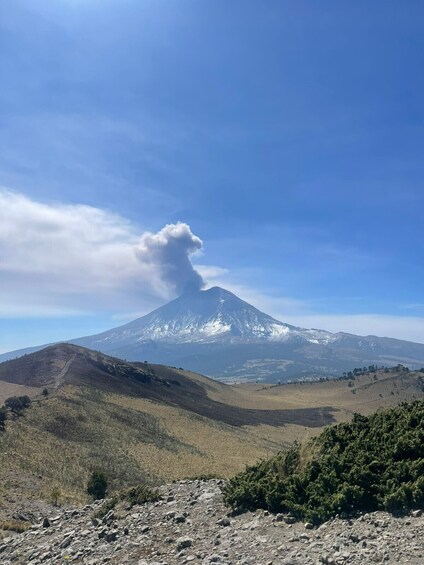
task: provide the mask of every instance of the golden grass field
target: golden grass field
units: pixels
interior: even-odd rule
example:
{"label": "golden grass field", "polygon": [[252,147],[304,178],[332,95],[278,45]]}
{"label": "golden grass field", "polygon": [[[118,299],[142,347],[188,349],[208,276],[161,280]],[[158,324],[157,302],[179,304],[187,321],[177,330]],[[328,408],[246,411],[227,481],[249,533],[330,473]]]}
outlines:
{"label": "golden grass field", "polygon": [[230,391],[214,386],[209,387],[208,394],[212,399],[240,407],[270,410],[310,407],[319,407],[329,405],[333,407],[336,420],[343,421],[349,418],[355,411],[364,415],[371,414],[380,408],[393,406],[404,400],[411,401],[423,394],[418,377],[424,377],[424,373],[417,372],[411,373],[399,371],[393,371],[386,373],[382,370],[375,373],[369,373],[358,376],[353,381],[345,380],[331,380],[323,382],[295,383],[278,386],[274,385],[252,384],[233,385]]}
{"label": "golden grass field", "polygon": [[[7,422],[7,432],[0,433],[0,503],[22,494],[30,498],[44,498],[50,500],[82,502],[86,500],[85,485],[92,470],[99,467],[106,471],[112,489],[140,482],[154,483],[203,475],[231,476],[260,459],[268,457],[297,440],[302,441],[320,432],[320,427],[310,428],[300,425],[255,425],[233,426],[172,405],[135,396],[99,391],[88,387],[62,385],[45,399],[41,394],[41,388],[32,388],[0,382],[1,398],[16,394],[28,394],[35,400],[22,417]],[[347,420],[356,412],[367,414],[423,395],[422,373],[388,372],[381,371],[357,377],[353,382],[346,380],[273,386],[269,385],[226,385],[195,374],[181,371],[186,376],[203,386],[211,400],[233,407],[249,409],[274,410],[330,406],[336,422]]]}
{"label": "golden grass field", "polygon": [[109,394],[108,401],[120,406],[149,414],[158,420],[160,427],[184,445],[191,447],[187,450],[180,450],[176,453],[169,450],[164,450],[153,444],[134,446],[133,455],[142,462],[151,473],[163,476],[168,479],[181,479],[188,476],[196,476],[204,474],[215,474],[222,477],[227,477],[236,473],[245,466],[284,447],[284,428],[274,428],[276,437],[270,438],[256,429],[254,434],[248,427],[238,428],[197,415],[178,408],[160,404],[149,400],[132,398]]}

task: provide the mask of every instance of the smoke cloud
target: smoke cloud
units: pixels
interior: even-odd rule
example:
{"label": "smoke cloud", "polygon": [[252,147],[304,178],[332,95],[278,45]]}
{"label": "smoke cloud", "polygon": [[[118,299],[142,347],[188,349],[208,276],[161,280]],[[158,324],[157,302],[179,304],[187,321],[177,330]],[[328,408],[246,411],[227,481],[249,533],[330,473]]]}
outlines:
{"label": "smoke cloud", "polygon": [[187,224],[179,222],[175,224],[168,224],[156,234],[148,232],[142,236],[137,252],[139,260],[150,265],[159,272],[162,282],[173,289],[178,294],[200,290],[205,284],[203,278],[194,268],[189,257],[203,248],[203,243],[201,239],[193,234],[190,228]]}
{"label": "smoke cloud", "polygon": [[0,316],[54,316],[64,314],[111,310],[118,312],[146,312],[183,292],[200,289],[204,283],[202,277],[193,267],[190,260],[192,255],[202,249],[202,242],[185,223],[169,224],[156,233],[142,231],[126,219],[107,210],[89,206],[39,202],[23,194],[0,188]]}

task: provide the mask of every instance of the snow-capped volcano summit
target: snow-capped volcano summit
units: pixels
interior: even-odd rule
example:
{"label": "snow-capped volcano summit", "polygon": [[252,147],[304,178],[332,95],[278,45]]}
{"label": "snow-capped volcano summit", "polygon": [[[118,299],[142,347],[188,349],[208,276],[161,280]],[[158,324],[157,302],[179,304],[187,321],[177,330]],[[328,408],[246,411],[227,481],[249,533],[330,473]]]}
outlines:
{"label": "snow-capped volcano summit", "polygon": [[198,341],[213,340],[221,338],[241,337],[246,339],[265,338],[287,334],[290,327],[261,312],[232,293],[219,287],[214,287],[207,290],[187,293],[147,315],[127,325],[124,330],[136,332],[140,339],[157,339],[173,341]]}
{"label": "snow-capped volcano summit", "polygon": [[[373,336],[362,337],[344,333],[333,333],[321,330],[299,328],[282,322],[262,312],[225,289],[214,287],[207,290],[187,292],[165,305],[129,323],[96,335],[70,340],[70,342],[117,357],[134,361],[147,360],[151,362],[179,366],[212,376],[243,380],[260,379],[270,382],[283,381],[290,378],[315,377],[332,375],[337,376],[354,368],[377,364],[392,365],[399,363],[415,368],[424,366],[424,345],[398,340]],[[0,361],[40,349],[42,346],[1,355]]]}
{"label": "snow-capped volcano summit", "polygon": [[213,376],[226,376],[241,379],[261,378],[268,381],[307,376],[338,375],[357,366],[379,363],[408,362],[415,365],[424,359],[424,345],[373,336],[362,337],[341,333],[333,333],[321,330],[299,328],[282,322],[264,313],[227,290],[219,287],[214,287],[206,290],[188,292],[148,314],[120,327],[89,337],[72,340],[76,344],[132,360],[146,360],[188,368]]}
{"label": "snow-capped volcano summit", "polygon": [[279,321],[262,312],[225,289],[218,287],[213,287],[207,290],[188,292],[148,314],[123,326],[86,339],[90,340],[89,346],[95,348],[103,346],[110,342],[121,346],[129,342],[158,341],[172,343],[198,343],[222,341],[262,341],[267,340],[280,341],[301,334],[307,339],[317,340],[317,334],[321,334],[321,339],[330,340],[332,333],[303,330]]}

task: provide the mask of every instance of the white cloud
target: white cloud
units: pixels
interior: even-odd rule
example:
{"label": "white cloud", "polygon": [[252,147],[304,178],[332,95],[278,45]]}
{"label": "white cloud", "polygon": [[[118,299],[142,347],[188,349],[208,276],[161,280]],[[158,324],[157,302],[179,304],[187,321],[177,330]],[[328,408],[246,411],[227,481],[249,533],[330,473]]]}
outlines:
{"label": "white cloud", "polygon": [[420,343],[424,343],[424,317],[382,315],[378,314],[337,314],[333,315],[319,314],[306,314],[304,315],[286,315],[284,321],[300,327],[323,329],[334,332],[344,332],[359,335],[375,335],[381,337],[390,337]]}
{"label": "white cloud", "polygon": [[187,284],[194,281],[199,285],[204,282],[191,265],[190,256],[202,247],[202,242],[191,231],[188,225],[181,223],[169,225],[156,234],[148,232],[141,233],[127,220],[109,211],[89,206],[37,202],[19,193],[0,188],[0,316],[24,315],[56,315],[60,312],[92,311],[98,309],[122,310],[154,306],[174,296]]}
{"label": "white cloud", "polygon": [[[185,223],[169,224],[156,233],[142,232],[125,218],[106,210],[88,206],[37,202],[20,193],[0,188],[0,317],[9,317],[90,315],[100,310],[112,312],[117,320],[127,320],[147,312],[169,300],[185,289],[201,287],[207,278],[208,286],[218,285],[226,288],[263,311],[282,321],[298,326],[320,328],[335,332],[342,331],[362,335],[380,335],[424,343],[424,317],[365,314],[321,314],[316,312],[316,304],[303,300],[266,294],[239,282],[235,274],[219,266],[203,265],[192,266],[190,258],[202,249],[203,243]],[[415,303],[409,307],[420,310]]]}

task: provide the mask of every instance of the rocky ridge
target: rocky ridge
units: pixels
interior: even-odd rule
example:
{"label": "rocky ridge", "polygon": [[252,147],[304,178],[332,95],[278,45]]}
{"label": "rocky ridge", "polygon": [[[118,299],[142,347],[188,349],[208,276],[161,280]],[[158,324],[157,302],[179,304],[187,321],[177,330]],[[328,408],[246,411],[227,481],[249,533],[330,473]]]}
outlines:
{"label": "rocky ridge", "polygon": [[202,564],[239,565],[341,565],[377,563],[418,565],[424,563],[423,514],[418,510],[405,517],[395,517],[382,512],[366,514],[352,520],[334,519],[315,528],[310,524],[295,523],[288,515],[273,515],[265,511],[249,512],[235,516],[229,514],[223,503],[221,490],[223,480],[187,480],[160,487],[161,500],[139,506],[121,506],[108,511],[104,516],[99,511],[104,503],[96,502],[79,509],[67,509],[39,517],[38,522],[26,532],[0,540],[0,561],[3,565],[83,563],[89,565],[101,564],[172,565]]}

